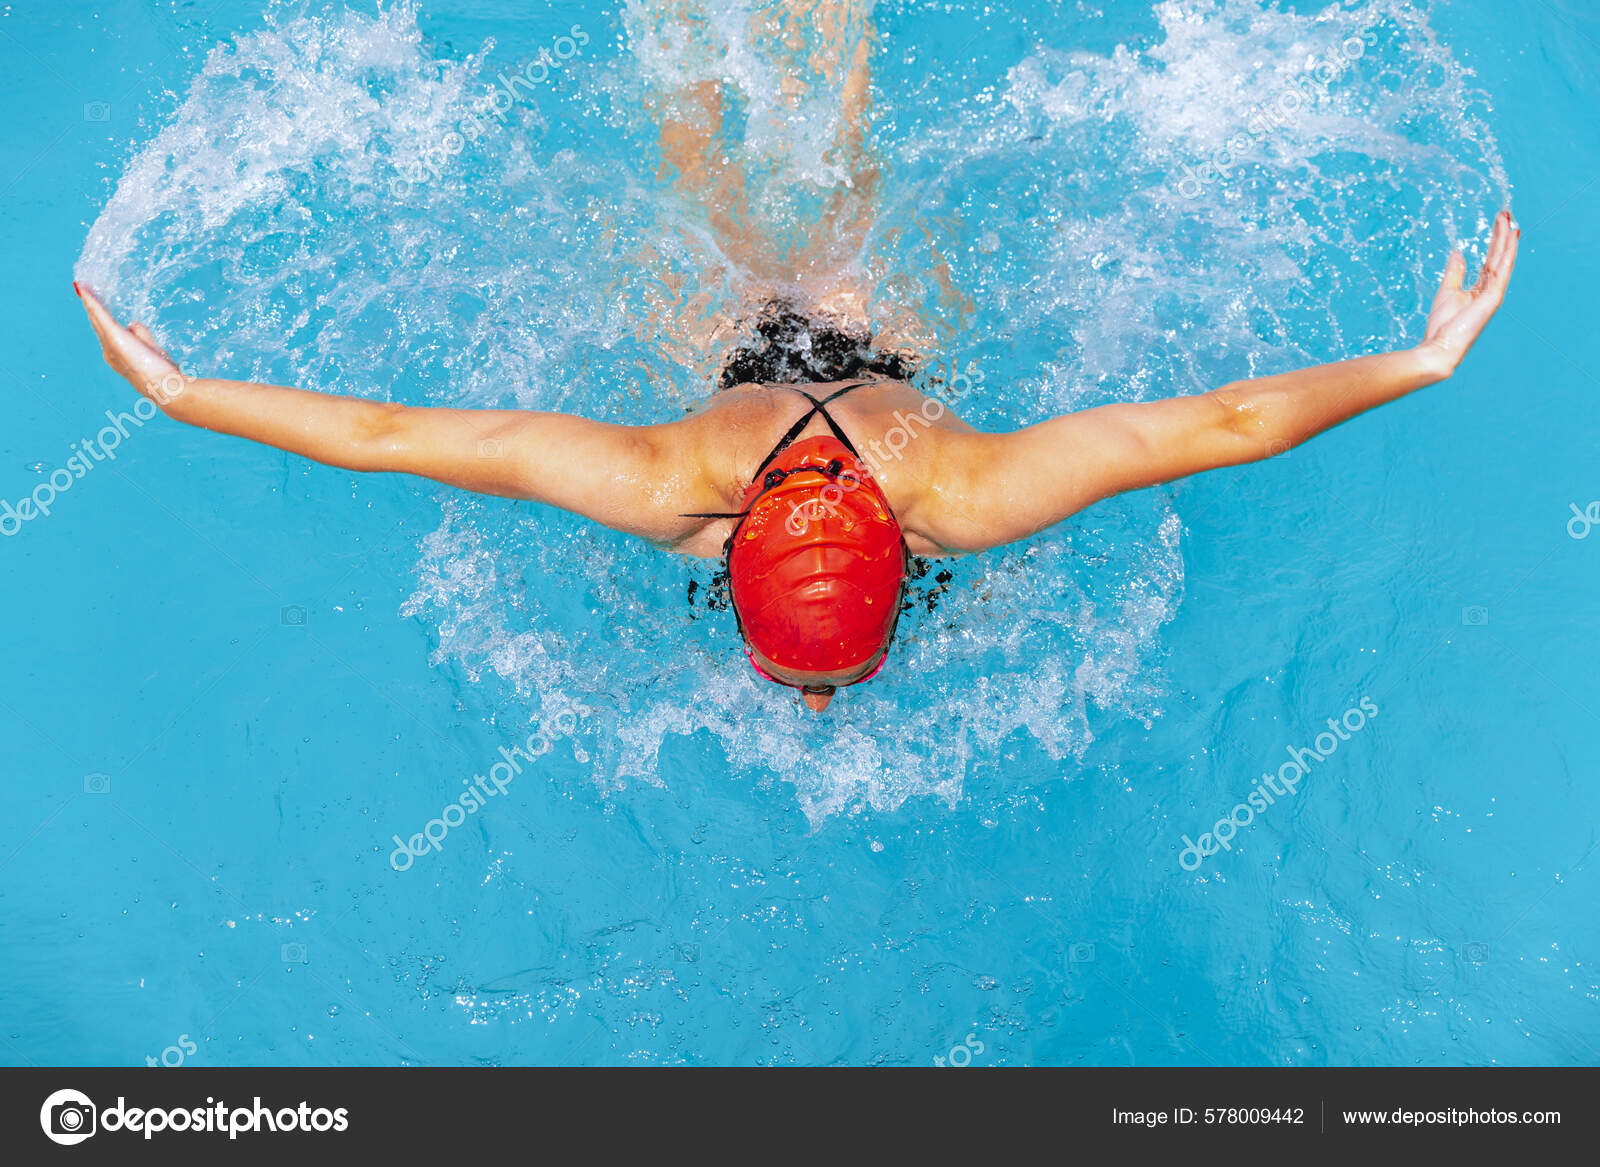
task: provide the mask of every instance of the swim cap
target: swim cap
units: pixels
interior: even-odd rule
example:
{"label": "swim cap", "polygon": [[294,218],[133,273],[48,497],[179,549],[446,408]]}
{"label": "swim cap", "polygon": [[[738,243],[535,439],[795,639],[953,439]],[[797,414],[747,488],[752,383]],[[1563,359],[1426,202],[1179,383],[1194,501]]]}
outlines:
{"label": "swim cap", "polygon": [[883,494],[860,460],[834,437],[825,435],[797,441],[770,465],[745,496],[746,515],[734,533],[728,561],[732,599],[746,642],[759,654],[784,669],[807,672],[840,672],[863,666],[888,645],[896,622],[907,568],[902,531]]}

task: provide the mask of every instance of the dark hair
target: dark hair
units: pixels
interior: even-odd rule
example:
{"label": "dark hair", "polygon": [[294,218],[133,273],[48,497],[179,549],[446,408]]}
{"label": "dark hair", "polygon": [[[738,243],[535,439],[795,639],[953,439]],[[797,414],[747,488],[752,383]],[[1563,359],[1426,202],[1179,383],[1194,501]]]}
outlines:
{"label": "dark hair", "polygon": [[867,373],[905,382],[917,371],[914,362],[900,353],[874,348],[870,331],[857,331],[821,317],[808,317],[799,313],[791,302],[771,301],[757,313],[753,342],[731,353],[719,378],[719,389],[727,389],[743,383],[787,384],[824,383],[847,380]]}

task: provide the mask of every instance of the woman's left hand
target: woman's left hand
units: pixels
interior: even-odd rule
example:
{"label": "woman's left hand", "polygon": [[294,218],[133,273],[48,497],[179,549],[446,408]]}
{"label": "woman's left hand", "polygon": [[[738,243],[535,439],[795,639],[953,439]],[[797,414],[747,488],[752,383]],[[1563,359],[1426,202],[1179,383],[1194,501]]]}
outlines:
{"label": "woman's left hand", "polygon": [[1497,216],[1485,262],[1473,287],[1469,291],[1463,288],[1466,263],[1460,250],[1452,253],[1428,318],[1424,340],[1416,349],[1434,362],[1441,377],[1448,377],[1455,370],[1502,302],[1515,262],[1521,233],[1507,208]]}

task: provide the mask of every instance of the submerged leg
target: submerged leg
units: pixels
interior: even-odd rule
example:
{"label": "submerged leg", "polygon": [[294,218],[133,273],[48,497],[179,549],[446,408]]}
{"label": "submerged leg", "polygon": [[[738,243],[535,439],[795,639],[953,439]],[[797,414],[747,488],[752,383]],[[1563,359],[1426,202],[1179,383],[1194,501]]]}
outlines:
{"label": "submerged leg", "polygon": [[[879,173],[865,151],[869,100],[870,4],[864,0],[782,0],[753,19],[740,53],[758,46],[766,53],[778,49],[777,69],[767,92],[753,95],[763,129],[775,123],[803,138],[808,101],[821,89],[840,92],[839,114],[825,161],[841,176],[837,185],[821,192],[822,203],[785,224],[763,222],[763,214],[752,206],[746,165],[773,161],[747,157],[752,148],[728,141],[729,94],[723,81],[710,73],[710,61],[700,62],[701,78],[675,76],[652,99],[661,152],[660,176],[704,215],[713,243],[735,270],[736,281],[764,292],[808,282],[810,276],[846,266],[858,256],[873,218]],[[696,46],[716,36],[703,16],[688,2],[669,9],[657,35],[663,48]]]}
{"label": "submerged leg", "polygon": [[[703,278],[724,262],[729,289],[745,311],[774,299],[795,300],[802,311],[818,312],[856,330],[874,326],[886,346],[926,351],[933,335],[906,304],[883,303],[870,248],[877,228],[883,167],[871,146],[871,58],[877,39],[871,0],[781,0],[759,10],[741,36],[712,25],[692,0],[667,8],[660,24],[641,36],[669,63],[655,74],[659,83],[649,102],[658,127],[661,178],[695,211],[701,226],[685,228],[685,236],[709,247],[710,270],[701,267],[702,291],[692,304],[675,299],[682,289],[673,284],[673,321],[656,321],[673,333],[728,334],[734,327]],[[790,171],[784,157],[788,150],[823,150],[800,171]],[[733,78],[766,77],[761,91],[735,92]],[[817,161],[833,179],[818,181]],[[733,124],[738,111],[745,113],[748,125]]]}
{"label": "submerged leg", "polygon": [[754,272],[769,266],[763,238],[751,229],[744,172],[732,156],[723,136],[726,107],[722,82],[703,79],[667,93],[656,101],[662,159],[659,173],[681,195],[704,210],[716,244],[732,264]]}
{"label": "submerged leg", "polygon": [[[833,189],[794,267],[794,280],[807,288],[816,310],[854,328],[874,328],[881,346],[911,352],[927,352],[935,341],[933,332],[909,305],[885,301],[868,251],[872,233],[878,228],[884,166],[870,144],[872,104],[871,58],[878,39],[871,0],[791,0],[791,7],[807,8],[822,41],[812,60],[816,75],[839,88],[839,113],[829,159],[843,175]],[[934,276],[951,299],[960,299],[949,285],[949,273],[930,236],[928,242],[935,253]]]}

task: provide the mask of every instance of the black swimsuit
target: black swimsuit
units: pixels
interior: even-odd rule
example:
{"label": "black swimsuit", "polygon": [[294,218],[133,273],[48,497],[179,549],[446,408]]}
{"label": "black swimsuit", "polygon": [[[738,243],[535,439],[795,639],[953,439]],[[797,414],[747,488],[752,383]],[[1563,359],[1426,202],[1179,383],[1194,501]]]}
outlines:
{"label": "black swimsuit", "polygon": [[[820,415],[838,441],[859,461],[864,461],[852,441],[826,408],[828,404],[851,391],[877,382],[873,380],[857,380],[838,389],[821,399],[792,384],[786,387],[806,398],[812,407],[787,430],[752,475],[752,483],[760,479],[768,466],[799,438],[814,416]],[[791,470],[773,470],[763,482],[761,494],[774,488],[792,474],[807,471],[815,471],[833,479],[838,478],[845,468],[835,459],[824,467],[801,466]],[[688,513],[679,517],[744,519],[751,507],[747,507],[741,512]]]}

